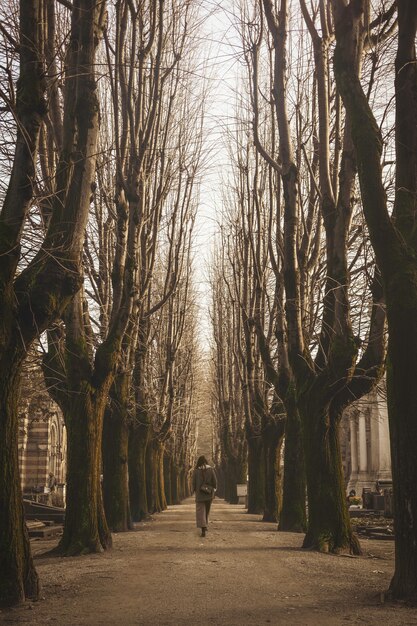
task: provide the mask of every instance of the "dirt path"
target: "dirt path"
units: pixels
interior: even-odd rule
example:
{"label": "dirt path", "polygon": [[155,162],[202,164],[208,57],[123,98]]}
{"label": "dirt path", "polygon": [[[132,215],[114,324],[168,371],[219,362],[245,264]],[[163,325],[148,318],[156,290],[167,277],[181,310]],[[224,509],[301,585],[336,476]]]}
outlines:
{"label": "dirt path", "polygon": [[259,625],[263,624],[300,625],[374,624],[395,626],[417,624],[417,611],[408,607],[381,603],[381,592],[387,588],[393,568],[393,542],[366,540],[362,542],[365,556],[360,558],[338,557],[299,550],[301,535],[275,532],[275,524],[260,523],[258,516],[247,515],[241,506],[232,506],[218,500],[214,502],[210,531],[205,539],[200,539],[194,526],[194,506],[191,499],[184,504],[172,507],[148,523],[138,525],[138,531],[114,536],[114,548],[110,553],[74,558],[53,558],[40,556],[52,543],[35,542],[33,547],[37,557],[37,566],[43,585],[43,600],[9,611],[0,611],[0,623],[79,625],[154,625]]}

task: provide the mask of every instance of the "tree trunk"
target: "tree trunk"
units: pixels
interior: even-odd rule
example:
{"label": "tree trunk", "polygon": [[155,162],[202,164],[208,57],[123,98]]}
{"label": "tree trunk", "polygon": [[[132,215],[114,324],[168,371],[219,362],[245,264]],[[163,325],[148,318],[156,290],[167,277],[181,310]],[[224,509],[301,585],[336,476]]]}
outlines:
{"label": "tree trunk", "polygon": [[264,470],[263,447],[261,437],[253,437],[248,439],[248,472],[249,476],[248,489],[248,513],[257,514],[263,513],[265,505],[265,477]]}
{"label": "tree trunk", "polygon": [[417,308],[416,267],[415,260],[417,246],[415,232],[417,173],[417,77],[416,58],[417,6],[415,0],[398,0],[398,43],[395,67],[396,71],[395,86],[396,118],[395,122],[396,148],[396,172],[394,209],[391,215],[388,208],[381,163],[383,144],[381,132],[359,80],[352,70],[352,58],[360,25],[360,11],[356,14],[340,0],[332,0],[337,44],[334,59],[335,76],[344,104],[352,119],[352,136],[355,147],[364,213],[372,244],[383,280],[387,309],[389,343],[388,344],[387,383],[395,514],[395,572],[389,588],[395,598],[417,602],[417,465],[416,461],[417,437],[417,388],[416,381],[417,337],[416,318]]}
{"label": "tree trunk", "polygon": [[285,441],[284,460],[283,497],[281,513],[279,519],[279,530],[287,532],[305,532],[307,527],[306,510],[306,486],[304,456],[302,434],[302,426],[300,416],[298,410],[293,401],[288,401],[286,405]]}
{"label": "tree trunk", "polygon": [[281,508],[282,496],[282,483],[281,485],[282,474],[280,464],[280,459],[283,440],[283,432],[280,426],[271,425],[265,429],[262,439],[263,442],[265,494],[265,504],[262,521],[269,522],[277,522]]}
{"label": "tree trunk", "polygon": [[172,497],[172,475],[171,470],[172,468],[171,457],[164,453],[163,458],[164,485],[164,488],[166,503],[168,506],[173,504]]}
{"label": "tree trunk", "polygon": [[226,466],[225,485],[225,500],[231,504],[238,504],[237,487],[237,467],[235,459],[228,459]]}
{"label": "tree trunk", "polygon": [[0,606],[11,606],[21,602],[28,598],[37,599],[39,592],[39,580],[32,559],[28,534],[24,519],[18,457],[18,420],[17,401],[19,394],[19,372],[21,360],[13,359],[13,355],[5,353],[1,359],[0,400],[0,525],[1,530],[0,537]]}
{"label": "tree trunk", "polygon": [[171,457],[171,493],[172,501],[171,503],[175,505],[180,503],[179,492],[179,475],[178,468]]}
{"label": "tree trunk", "polygon": [[402,281],[404,287],[401,301],[396,300],[400,294],[397,289],[395,294],[387,290],[387,308],[389,324],[389,335],[387,377],[388,402],[393,480],[393,489],[395,517],[395,572],[389,588],[395,598],[417,602],[417,465],[416,461],[417,439],[417,385],[416,381],[417,363],[417,295],[415,287],[417,279],[417,269],[411,274],[412,284],[404,285],[406,281],[398,276],[398,285]]}
{"label": "tree trunk", "polygon": [[230,463],[225,461],[224,466],[223,491],[223,496],[226,502],[230,502],[233,497],[232,488],[232,482],[230,468]]}
{"label": "tree trunk", "polygon": [[338,422],[331,420],[328,412],[321,409],[314,410],[310,402],[305,409],[306,413],[303,420],[304,441],[308,499],[308,528],[302,547],[316,549],[323,552],[361,554],[360,546],[357,538],[352,531],[347,508],[338,434]]}
{"label": "tree trunk", "polygon": [[156,445],[156,476],[157,498],[158,505],[160,511],[167,510],[167,504],[165,494],[164,471],[164,449],[165,447],[163,443],[157,441],[155,445]]}
{"label": "tree trunk", "polygon": [[243,462],[241,455],[227,460],[226,466],[224,482],[225,495],[224,496],[225,500],[231,504],[238,504],[237,486],[239,484],[246,484],[247,478],[247,469],[246,462]]}
{"label": "tree trunk", "polygon": [[104,512],[101,484],[101,449],[103,416],[108,389],[92,392],[90,388],[83,388],[64,409],[64,415],[68,436],[67,463],[67,504],[63,536],[59,545],[59,551],[68,556],[98,552],[111,547],[112,543]]}
{"label": "tree trunk", "polygon": [[137,426],[136,425],[130,429],[129,440],[129,490],[131,514],[133,521],[138,522],[149,517],[149,511],[147,501],[146,459],[146,451],[148,446],[149,434],[149,424]]}
{"label": "tree trunk", "polygon": [[184,469],[180,469],[179,476],[179,495],[180,501],[181,501],[186,498],[189,494],[189,490],[186,479],[186,474]]}
{"label": "tree trunk", "polygon": [[103,440],[103,498],[107,522],[111,531],[124,532],[132,529],[129,501],[128,456],[129,429],[123,404],[115,401],[111,408],[106,410],[104,417]]}
{"label": "tree trunk", "polygon": [[154,438],[149,444],[146,451],[146,473],[147,495],[147,503],[150,514],[156,513],[162,511],[162,504],[160,498],[160,494],[159,485],[160,477],[159,456],[158,443]]}
{"label": "tree trunk", "polygon": [[216,468],[217,482],[218,480],[217,496],[226,500],[226,476],[225,463],[223,460],[220,466]]}

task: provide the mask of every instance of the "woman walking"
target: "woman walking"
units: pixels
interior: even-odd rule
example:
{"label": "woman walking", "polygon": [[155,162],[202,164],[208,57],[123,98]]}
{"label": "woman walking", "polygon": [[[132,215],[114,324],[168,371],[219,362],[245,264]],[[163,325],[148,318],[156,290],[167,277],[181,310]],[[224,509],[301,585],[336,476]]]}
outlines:
{"label": "woman walking", "polygon": [[195,493],[196,509],[196,517],[197,527],[201,529],[201,537],[205,537],[208,529],[208,520],[211,504],[214,497],[217,484],[216,475],[213,468],[209,466],[205,456],[201,455],[198,459],[193,475],[192,485],[192,489]]}

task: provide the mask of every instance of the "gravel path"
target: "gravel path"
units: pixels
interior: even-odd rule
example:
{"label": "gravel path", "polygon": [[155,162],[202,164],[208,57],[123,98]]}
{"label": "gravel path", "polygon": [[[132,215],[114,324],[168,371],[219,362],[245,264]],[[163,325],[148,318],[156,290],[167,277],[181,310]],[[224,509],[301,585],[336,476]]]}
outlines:
{"label": "gravel path", "polygon": [[181,505],[172,507],[149,522],[139,524],[136,531],[114,535],[114,549],[108,553],[74,558],[60,558],[41,555],[52,546],[52,542],[38,541],[33,543],[37,566],[43,585],[42,600],[8,611],[0,611],[0,623],[34,624],[56,623],[60,626],[103,625],[143,626],[184,625],[303,625],[376,624],[383,626],[417,625],[417,610],[400,605],[381,602],[393,571],[393,541],[362,540],[365,557],[341,557],[300,550],[301,535],[276,532],[275,525],[262,523],[259,516],[247,515],[241,506],[231,506],[218,499],[213,505],[210,529],[206,539],[200,538],[194,524],[194,505],[191,499]]}

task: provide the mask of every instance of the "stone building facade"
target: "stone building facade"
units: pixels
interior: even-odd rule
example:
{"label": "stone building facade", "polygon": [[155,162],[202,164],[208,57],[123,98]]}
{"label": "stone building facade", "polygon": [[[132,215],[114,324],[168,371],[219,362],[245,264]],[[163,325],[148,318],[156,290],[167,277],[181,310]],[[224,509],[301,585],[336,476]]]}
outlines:
{"label": "stone building facade", "polygon": [[50,472],[54,475],[61,494],[66,480],[66,455],[67,443],[66,430],[61,412],[57,406],[49,398],[46,391],[31,396],[27,401],[21,401],[19,419],[19,461],[22,489],[24,494],[44,493],[48,483],[48,477]]}
{"label": "stone building facade", "polygon": [[389,431],[387,407],[384,390],[376,390],[353,405],[344,415],[341,427],[341,444],[347,493],[353,488],[359,496],[364,488],[374,489],[377,482],[392,481]]}

